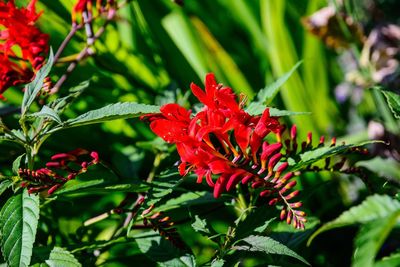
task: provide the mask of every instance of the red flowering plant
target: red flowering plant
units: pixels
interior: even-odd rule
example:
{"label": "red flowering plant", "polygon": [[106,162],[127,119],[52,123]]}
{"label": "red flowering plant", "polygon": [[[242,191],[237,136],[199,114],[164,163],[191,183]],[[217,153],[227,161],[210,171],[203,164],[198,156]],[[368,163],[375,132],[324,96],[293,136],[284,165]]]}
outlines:
{"label": "red flowering plant", "polygon": [[0,2],[0,96],[8,88],[15,85],[29,83],[32,79],[36,71],[43,65],[49,49],[48,40],[48,35],[41,32],[35,25],[41,13],[36,13],[35,8],[36,0],[32,0],[27,7],[16,8],[14,0],[6,2]]}
{"label": "red flowering plant", "polygon": [[[312,136],[310,132],[306,141],[302,143],[298,150],[296,126],[291,127],[290,138],[283,141],[282,137],[286,127],[280,123],[277,116],[271,116],[269,108],[265,108],[261,115],[251,115],[244,109],[245,101],[238,101],[236,94],[229,88],[217,83],[213,74],[208,74],[205,79],[205,91],[192,82],[191,89],[193,93],[204,106],[196,115],[177,104],[168,104],[161,106],[159,114],[147,115],[142,117],[150,121],[150,127],[153,132],[169,143],[175,144],[181,161],[178,168],[181,176],[193,171],[197,176],[197,183],[202,183],[204,178],[209,186],[213,188],[213,194],[215,198],[220,197],[222,193],[231,191],[241,184],[250,186],[261,198],[266,199],[269,205],[282,204],[280,216],[281,220],[285,219],[287,223],[298,229],[304,229],[306,220],[304,211],[298,210],[302,205],[302,201],[292,201],[299,194],[299,190],[292,190],[298,181],[294,178],[301,172],[294,166],[290,166],[289,160],[296,156],[296,152],[304,152],[312,148]],[[337,164],[331,167],[327,164],[324,168],[339,171],[345,163],[343,159]],[[319,145],[324,146],[324,137],[321,137]],[[313,161],[302,168],[309,169]],[[337,139],[333,138],[331,147],[335,145]]]}

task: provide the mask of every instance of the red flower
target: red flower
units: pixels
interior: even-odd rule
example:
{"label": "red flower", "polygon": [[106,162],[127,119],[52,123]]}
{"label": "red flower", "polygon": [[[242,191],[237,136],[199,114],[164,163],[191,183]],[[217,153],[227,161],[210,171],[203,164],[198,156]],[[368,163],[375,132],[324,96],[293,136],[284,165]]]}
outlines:
{"label": "red flower", "polygon": [[[166,142],[176,144],[178,152],[182,162],[179,167],[180,174],[184,175],[191,171],[197,174],[197,182],[201,183],[205,176],[208,185],[214,188],[214,197],[219,197],[223,192],[232,190],[239,183],[250,184],[252,188],[264,188],[259,195],[263,197],[273,197],[269,202],[271,206],[281,201],[289,206],[284,207],[285,211],[290,211],[290,219],[296,222],[295,228],[304,228],[305,217],[295,215],[294,208],[284,199],[295,197],[289,191],[296,183],[290,180],[295,176],[292,172],[287,172],[288,162],[282,162],[283,156],[280,152],[282,148],[279,137],[283,127],[276,118],[270,116],[268,108],[259,116],[251,116],[243,109],[242,104],[237,102],[237,97],[230,88],[217,84],[213,74],[207,74],[205,81],[205,91],[195,84],[191,84],[192,93],[205,105],[195,116],[191,116],[191,112],[176,104],[169,104],[162,106],[160,114],[153,114],[145,116],[150,122],[150,126],[154,133],[163,138]],[[270,132],[278,135],[278,143],[268,144],[264,139]]]}
{"label": "red flower", "polygon": [[32,0],[26,8],[17,8],[13,0],[8,1],[8,3],[0,2],[0,67],[0,96],[8,87],[29,82],[33,78],[34,72],[40,68],[44,62],[46,54],[49,48],[48,43],[48,35],[44,34],[34,25],[40,14],[36,13],[35,8],[36,0]]}

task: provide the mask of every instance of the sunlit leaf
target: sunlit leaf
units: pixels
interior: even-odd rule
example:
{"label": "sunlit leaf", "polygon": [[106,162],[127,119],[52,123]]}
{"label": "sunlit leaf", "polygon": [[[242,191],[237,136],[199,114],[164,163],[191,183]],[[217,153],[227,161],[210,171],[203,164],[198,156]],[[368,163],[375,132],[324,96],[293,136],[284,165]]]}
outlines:
{"label": "sunlit leaf", "polygon": [[74,256],[68,251],[62,248],[58,247],[54,247],[50,254],[50,255],[49,259],[45,261],[48,266],[51,267],[78,267],[82,266]]}
{"label": "sunlit leaf", "polygon": [[237,247],[238,250],[257,251],[263,252],[269,254],[274,254],[288,256],[297,259],[307,265],[310,265],[306,260],[288,247],[269,237],[252,235],[241,240],[249,245],[247,247],[246,245]]}
{"label": "sunlit leaf", "polygon": [[372,221],[390,216],[394,213],[400,211],[400,202],[386,195],[374,195],[369,197],[360,204],[341,214],[339,217],[332,221],[327,223],[320,228],[312,235],[308,241],[308,246],[316,236],[323,232],[336,228],[359,223],[364,224]]}
{"label": "sunlit leaf", "polygon": [[36,195],[28,195],[26,188],[24,191],[10,198],[6,203],[1,210],[0,215],[1,246],[3,255],[7,262],[11,266],[28,266],[31,259],[33,244],[35,239],[39,216],[39,197]]}

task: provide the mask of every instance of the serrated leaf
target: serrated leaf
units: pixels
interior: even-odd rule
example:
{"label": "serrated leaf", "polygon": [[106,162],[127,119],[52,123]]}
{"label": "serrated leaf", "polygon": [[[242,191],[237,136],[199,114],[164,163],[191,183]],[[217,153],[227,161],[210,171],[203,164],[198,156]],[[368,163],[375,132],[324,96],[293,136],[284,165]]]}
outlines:
{"label": "serrated leaf", "polygon": [[26,190],[10,198],[6,203],[1,210],[0,215],[1,248],[4,257],[10,266],[28,266],[31,259],[33,244],[35,239],[39,216],[39,197],[35,195],[29,195]]}
{"label": "serrated leaf", "polygon": [[143,253],[153,261],[157,262],[158,266],[179,267],[177,266],[188,267],[192,267],[196,266],[194,256],[177,248],[173,246],[171,242],[160,236],[156,232],[152,231],[141,235],[133,236],[136,238],[136,242],[141,252]]}
{"label": "serrated leaf", "polygon": [[400,253],[395,253],[397,254],[393,254],[387,257],[385,257],[379,261],[377,261],[374,265],[374,267],[387,267],[400,266]]}
{"label": "serrated leaf", "polygon": [[237,247],[238,250],[242,250],[255,251],[263,252],[268,254],[272,254],[288,256],[296,259],[306,264],[306,265],[310,265],[305,259],[289,248],[285,245],[269,237],[252,235],[241,240],[245,242],[250,246],[241,246]]}
{"label": "serrated leaf", "polygon": [[393,213],[389,216],[377,219],[365,224],[366,225],[361,226],[360,230],[355,239],[355,245],[356,249],[352,263],[352,266],[356,267],[359,266],[368,267],[372,267],[376,256],[385,240],[395,225],[400,215],[400,210]]}
{"label": "serrated leaf", "polygon": [[25,153],[21,155],[16,158],[13,162],[12,166],[12,170],[15,175],[17,175],[19,170],[22,158],[25,156]]}
{"label": "serrated leaf", "polygon": [[368,144],[377,143],[384,143],[381,141],[366,141],[364,142],[358,143],[356,144],[338,145],[331,147],[326,146],[317,148],[309,151],[307,151],[299,155],[301,160],[293,165],[291,163],[291,170],[297,170],[323,159],[336,155],[340,154],[350,149],[350,148],[361,147]]}
{"label": "serrated leaf", "polygon": [[292,69],[283,75],[279,78],[273,83],[267,86],[263,89],[261,89],[257,95],[257,101],[255,102],[260,102],[266,104],[266,105],[270,104],[276,95],[279,91],[279,90],[286,81],[290,78],[293,73],[302,63],[302,61],[301,61],[296,64],[296,65],[292,67]]}
{"label": "serrated leaf", "polygon": [[206,234],[210,234],[211,232],[208,225],[206,220],[205,219],[201,219],[198,215],[195,215],[195,220],[191,225],[193,229],[197,232],[205,233]]}
{"label": "serrated leaf", "polygon": [[251,102],[247,108],[246,107],[246,112],[253,116],[260,115],[264,112],[265,109],[269,108],[270,116],[280,117],[285,116],[304,115],[309,115],[312,113],[310,112],[298,112],[285,110],[281,110],[274,108],[268,107],[264,104],[260,102]]}
{"label": "serrated leaf", "polygon": [[1,180],[0,185],[0,197],[12,183],[11,179],[3,179],[5,180]]}
{"label": "serrated leaf", "polygon": [[381,90],[385,97],[389,107],[393,114],[397,119],[400,119],[400,95],[390,91],[385,90]]}
{"label": "serrated leaf", "polygon": [[152,113],[156,113],[160,112],[158,106],[141,104],[136,103],[132,102],[127,102],[123,103],[119,103],[108,105],[102,108],[90,111],[81,115],[76,118],[65,121],[63,128],[66,128],[80,126],[108,121],[119,119],[124,119],[129,118],[138,117],[145,114]]}
{"label": "serrated leaf", "polygon": [[50,48],[49,58],[48,59],[47,63],[43,66],[41,68],[36,74],[34,80],[26,86],[26,89],[24,94],[21,108],[21,112],[22,116],[28,111],[34,100],[35,99],[42,88],[44,80],[49,73],[53,65],[53,60],[54,58],[52,49]]}
{"label": "serrated leaf", "polygon": [[58,247],[54,247],[50,254],[49,259],[45,261],[48,266],[51,267],[78,267],[82,266],[74,256],[68,251],[62,248]]}
{"label": "serrated leaf", "polygon": [[71,103],[78,97],[81,95],[81,94],[90,84],[89,80],[82,82],[76,86],[71,88],[70,88],[69,92],[71,92],[67,96],[60,98],[55,99],[54,101],[49,104],[49,105],[53,110],[57,112],[61,112]]}
{"label": "serrated leaf", "polygon": [[34,113],[28,116],[31,117],[43,117],[48,118],[60,124],[62,123],[61,119],[57,113],[56,111],[49,107],[45,105],[44,105],[41,110],[42,111]]}
{"label": "serrated leaf", "polygon": [[309,239],[307,244],[309,245],[316,236],[322,232],[336,228],[359,223],[363,224],[382,218],[384,218],[400,210],[400,202],[386,195],[374,195],[369,197],[360,204],[341,214],[339,217],[332,221],[327,223],[317,230]]}

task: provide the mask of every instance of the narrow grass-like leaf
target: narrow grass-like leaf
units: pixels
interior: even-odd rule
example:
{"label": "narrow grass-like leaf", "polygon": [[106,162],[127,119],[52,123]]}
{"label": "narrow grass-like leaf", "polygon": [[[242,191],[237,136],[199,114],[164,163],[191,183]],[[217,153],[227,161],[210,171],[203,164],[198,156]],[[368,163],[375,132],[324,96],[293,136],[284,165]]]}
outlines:
{"label": "narrow grass-like leaf", "polygon": [[34,80],[26,86],[26,89],[23,98],[21,109],[22,117],[28,111],[34,100],[41,89],[43,85],[44,80],[49,73],[53,65],[53,58],[54,60],[52,48],[51,50],[50,48],[50,52],[48,60],[46,64],[37,72]]}
{"label": "narrow grass-like leaf", "polygon": [[1,248],[3,255],[6,260],[8,265],[13,266],[29,266],[31,258],[33,245],[35,239],[39,216],[39,197],[35,195],[28,195],[26,188],[24,191],[10,198],[3,207],[0,213],[0,215]]}
{"label": "narrow grass-like leaf", "polygon": [[274,254],[288,256],[297,259],[307,265],[310,265],[305,259],[289,248],[283,244],[269,237],[253,235],[245,238],[242,241],[246,242],[249,246],[240,246],[236,248],[239,250],[258,251],[263,252],[269,254]]}
{"label": "narrow grass-like leaf", "polygon": [[394,116],[398,119],[400,119],[400,95],[390,91],[385,90],[381,90],[384,95],[386,99],[388,105]]}
{"label": "narrow grass-like leaf", "polygon": [[373,195],[364,200],[360,205],[353,207],[349,210],[342,213],[339,217],[332,221],[327,223],[320,228],[312,235],[308,241],[308,246],[316,236],[325,231],[340,227],[341,227],[358,223],[364,224],[381,218],[385,218],[396,212],[400,211],[400,202],[386,195]]}
{"label": "narrow grass-like leaf", "polygon": [[353,261],[352,266],[356,267],[360,266],[367,267],[372,267],[376,256],[385,240],[395,225],[397,221],[400,216],[400,210],[393,213],[386,217],[380,218],[372,221],[362,226],[361,226],[360,230],[355,239],[355,246],[356,248]]}
{"label": "narrow grass-like leaf", "polygon": [[292,67],[292,69],[287,72],[280,77],[273,83],[260,90],[258,94],[257,95],[257,101],[263,103],[267,105],[271,103],[274,98],[278,93],[280,89],[284,84],[292,75],[302,63],[300,60],[297,64]]}
{"label": "narrow grass-like leaf", "polygon": [[42,111],[34,113],[28,116],[31,117],[43,117],[48,118],[60,124],[62,123],[61,119],[57,113],[56,111],[49,107],[45,105],[44,105],[41,110]]}
{"label": "narrow grass-like leaf", "polygon": [[144,114],[153,113],[159,113],[159,106],[141,104],[130,102],[126,102],[124,103],[117,103],[108,105],[102,108],[90,111],[81,115],[76,118],[68,120],[64,122],[62,128],[76,127],[86,125],[119,119],[123,119],[136,117],[140,116]]}
{"label": "narrow grass-like leaf", "polygon": [[74,256],[68,251],[62,248],[58,247],[54,247],[50,254],[50,255],[49,259],[45,261],[48,266],[51,267],[78,267],[82,266]]}

